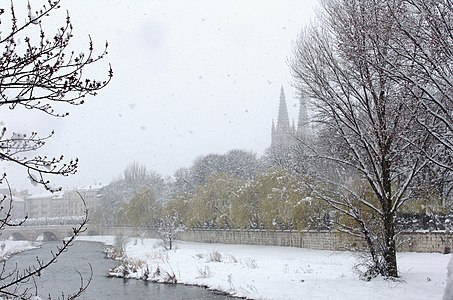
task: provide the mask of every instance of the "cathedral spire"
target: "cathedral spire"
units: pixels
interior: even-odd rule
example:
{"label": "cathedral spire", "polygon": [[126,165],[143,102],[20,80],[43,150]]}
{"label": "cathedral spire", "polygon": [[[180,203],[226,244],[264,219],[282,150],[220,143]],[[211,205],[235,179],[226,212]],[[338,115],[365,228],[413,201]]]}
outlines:
{"label": "cathedral spire", "polygon": [[281,88],[280,97],[279,108],[277,124],[277,127],[283,129],[289,129],[290,125],[285,95],[284,90],[282,85]]}
{"label": "cathedral spire", "polygon": [[299,114],[297,128],[297,133],[299,137],[307,137],[310,133],[309,119],[308,118],[307,108],[306,104],[305,99],[301,98],[300,101]]}
{"label": "cathedral spire", "polygon": [[282,85],[281,89],[280,94],[278,117],[276,124],[272,121],[271,139],[271,143],[273,146],[278,145],[282,145],[287,146],[291,144],[295,134],[295,130],[294,121],[290,124],[285,95],[284,90]]}

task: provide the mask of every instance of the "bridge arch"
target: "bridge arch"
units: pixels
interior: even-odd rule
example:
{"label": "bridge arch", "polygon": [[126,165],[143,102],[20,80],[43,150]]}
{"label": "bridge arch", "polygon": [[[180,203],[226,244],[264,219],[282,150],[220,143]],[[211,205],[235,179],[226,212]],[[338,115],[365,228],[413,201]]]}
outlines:
{"label": "bridge arch", "polygon": [[11,232],[10,239],[11,239],[15,241],[29,240],[24,236],[24,235],[18,232],[13,232],[12,234]]}
{"label": "bridge arch", "polygon": [[55,241],[59,240],[57,236],[54,232],[48,231],[43,231],[36,239],[36,240],[45,241]]}
{"label": "bridge arch", "polygon": [[87,233],[88,236],[95,236],[100,235],[98,231],[96,230],[89,230]]}

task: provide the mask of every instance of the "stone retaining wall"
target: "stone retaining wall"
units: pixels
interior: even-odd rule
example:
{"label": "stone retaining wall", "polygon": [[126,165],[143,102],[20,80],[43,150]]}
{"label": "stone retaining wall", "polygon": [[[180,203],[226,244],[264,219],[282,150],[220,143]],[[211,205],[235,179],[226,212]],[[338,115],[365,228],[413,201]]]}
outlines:
{"label": "stone retaining wall", "polygon": [[402,233],[399,237],[399,242],[402,244],[399,248],[400,251],[415,252],[430,252],[451,253],[453,249],[453,233],[449,232],[439,232],[433,231],[431,232],[420,232]]}
{"label": "stone retaining wall", "polygon": [[[188,230],[178,235],[178,239],[186,241],[210,243],[239,244],[287,246],[323,250],[351,250],[364,249],[365,245],[362,239],[337,231],[277,231],[243,230]],[[453,234],[446,232],[413,232],[409,233],[401,233],[398,237],[397,241],[398,245],[398,251],[409,252],[431,252],[450,253],[453,249]]]}

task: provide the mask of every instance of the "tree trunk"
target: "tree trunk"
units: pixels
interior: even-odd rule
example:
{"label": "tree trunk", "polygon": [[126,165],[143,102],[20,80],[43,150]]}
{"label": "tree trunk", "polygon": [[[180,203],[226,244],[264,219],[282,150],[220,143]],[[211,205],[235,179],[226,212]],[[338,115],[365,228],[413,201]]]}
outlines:
{"label": "tree trunk", "polygon": [[384,230],[383,243],[384,241],[383,250],[383,256],[385,265],[385,269],[383,270],[384,276],[393,277],[398,277],[397,265],[396,250],[395,234],[393,218],[393,214],[386,214],[384,218]]}
{"label": "tree trunk", "polygon": [[384,270],[382,270],[383,275],[389,277],[398,277],[396,253],[395,230],[394,226],[395,220],[392,205],[392,197],[391,176],[390,167],[391,163],[386,158],[387,154],[389,151],[388,147],[383,147],[382,165],[383,200],[382,206],[384,212],[383,219],[383,246],[382,253],[384,261]]}

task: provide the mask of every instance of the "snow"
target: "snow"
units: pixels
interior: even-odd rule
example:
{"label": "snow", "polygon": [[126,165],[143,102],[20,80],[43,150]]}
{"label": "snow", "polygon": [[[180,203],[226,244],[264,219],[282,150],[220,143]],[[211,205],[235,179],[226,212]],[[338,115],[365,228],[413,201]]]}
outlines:
{"label": "snow", "polygon": [[11,257],[12,255],[28,250],[39,248],[41,244],[39,243],[27,241],[18,241],[7,240],[3,241],[0,241],[0,261],[5,260]]}
{"label": "snow", "polygon": [[[165,250],[162,246],[162,241],[153,239],[130,239],[125,248],[129,263],[136,268],[126,276],[130,278],[142,278],[146,274],[147,279],[162,282],[173,276],[178,283],[204,286],[236,296],[252,299],[337,299],[348,300],[371,299],[376,300],[399,299],[438,299],[449,300],[453,299],[453,256],[436,253],[398,253],[398,262],[401,278],[395,281],[377,278],[367,282],[358,279],[358,274],[353,271],[357,261],[357,254],[344,251],[324,251],[285,247],[213,244],[196,243],[177,241],[173,250]],[[0,241],[0,259],[6,259],[15,253],[36,248],[41,244],[25,241],[8,241]],[[97,236],[93,237],[78,237],[78,240],[93,241],[111,245],[115,244],[115,238],[111,236]],[[122,272],[117,272],[117,276],[123,276]]]}
{"label": "snow", "polygon": [[452,300],[453,298],[453,255],[449,262],[447,268],[448,269],[447,276],[447,281],[446,286],[442,300]]}
{"label": "snow", "polygon": [[114,245],[115,240],[115,236],[79,236],[75,239],[81,241],[99,242],[104,244],[110,246]]}
{"label": "snow", "polygon": [[[177,241],[173,250],[165,250],[158,239],[130,239],[125,248],[130,267],[125,277],[132,278],[146,278],[153,281],[164,282],[174,275],[178,283],[204,286],[236,296],[252,299],[331,299],[354,300],[371,299],[376,300],[401,299],[442,299],[447,279],[447,265],[452,255],[445,255],[437,253],[399,253],[398,261],[401,278],[397,280],[374,279],[369,282],[360,280],[358,274],[353,270],[357,262],[357,254],[344,251],[324,251],[285,247],[213,244],[196,243]],[[123,276],[122,269],[118,268],[112,275]],[[113,238],[102,237],[103,241],[107,240],[109,244],[113,244]],[[97,237],[88,237],[88,240],[96,241]]]}

